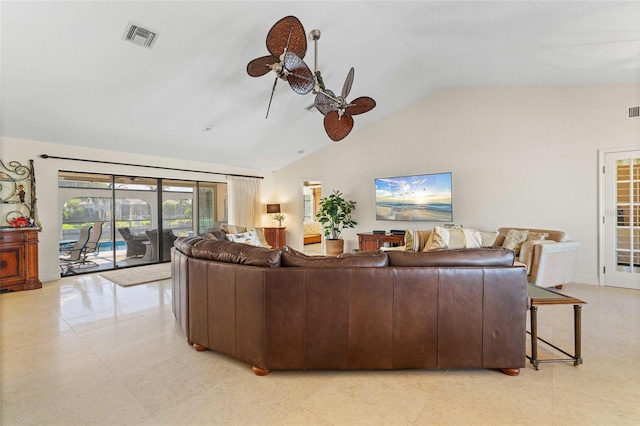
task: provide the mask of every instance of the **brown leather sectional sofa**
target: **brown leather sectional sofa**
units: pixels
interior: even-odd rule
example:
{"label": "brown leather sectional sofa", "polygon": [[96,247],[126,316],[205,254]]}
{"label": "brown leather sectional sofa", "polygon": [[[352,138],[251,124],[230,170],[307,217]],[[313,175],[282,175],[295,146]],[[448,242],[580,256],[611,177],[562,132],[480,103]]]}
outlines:
{"label": "brown leather sectional sofa", "polygon": [[290,249],[276,250],[236,243],[192,237],[177,239],[172,254],[173,311],[190,344],[201,350],[210,349],[252,365],[256,374],[268,374],[271,370],[310,369],[418,369],[481,368],[498,369],[515,376],[525,364],[525,318],[528,303],[525,268],[514,266],[514,252],[499,248],[450,250],[422,253],[398,252],[362,252],[330,258],[307,256]]}

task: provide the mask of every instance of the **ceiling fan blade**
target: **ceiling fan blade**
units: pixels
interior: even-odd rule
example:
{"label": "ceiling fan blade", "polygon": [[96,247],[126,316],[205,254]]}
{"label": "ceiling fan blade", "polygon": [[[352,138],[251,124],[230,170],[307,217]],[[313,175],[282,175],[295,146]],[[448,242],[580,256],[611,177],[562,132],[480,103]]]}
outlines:
{"label": "ceiling fan blade", "polygon": [[284,56],[284,67],[289,73],[287,80],[294,91],[299,94],[308,94],[313,88],[315,83],[312,72],[303,60],[293,53],[291,52],[286,52]]}
{"label": "ceiling fan blade", "polygon": [[349,105],[345,110],[345,114],[352,115],[356,115],[364,113],[369,111],[376,106],[376,101],[369,97],[359,97],[350,102],[349,101]]}
{"label": "ceiling fan blade", "polygon": [[271,55],[263,56],[264,57],[257,58],[249,62],[247,66],[247,72],[250,76],[254,77],[258,77],[266,74],[271,70],[270,65],[274,64],[279,62],[279,59]]}
{"label": "ceiling fan blade", "polygon": [[[332,111],[338,111],[334,101],[320,92],[316,97],[314,103],[315,107],[324,115]],[[324,90],[329,96],[335,97],[334,93],[329,90]]]}
{"label": "ceiling fan blade", "polygon": [[278,77],[276,77],[272,89],[270,97],[267,111],[265,119],[266,118],[268,118],[268,116],[271,104],[276,86],[278,81]]}
{"label": "ceiling fan blade", "polygon": [[274,56],[279,58],[284,53],[285,49],[296,54],[299,58],[304,58],[307,48],[307,42],[305,30],[301,22],[294,16],[288,16],[281,19],[272,26],[267,35],[266,44],[268,51]]}
{"label": "ceiling fan blade", "polygon": [[354,78],[354,69],[352,66],[351,68],[344,83],[341,96],[346,99],[351,90]]}
{"label": "ceiling fan blade", "polygon": [[324,124],[325,130],[330,139],[334,141],[339,141],[345,138],[351,131],[354,125],[353,118],[348,115],[344,114],[340,117],[337,111],[332,111],[324,116]]}

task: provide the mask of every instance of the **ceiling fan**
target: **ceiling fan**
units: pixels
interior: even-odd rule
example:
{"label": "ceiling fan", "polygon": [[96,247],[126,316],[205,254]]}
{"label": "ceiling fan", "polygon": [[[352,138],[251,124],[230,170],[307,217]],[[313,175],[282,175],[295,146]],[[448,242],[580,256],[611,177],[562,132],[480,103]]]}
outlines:
{"label": "ceiling fan", "polygon": [[346,137],[350,132],[354,126],[354,122],[351,116],[361,114],[369,111],[377,105],[371,97],[359,97],[348,103],[346,99],[350,92],[354,77],[354,68],[352,67],[349,72],[346,79],[340,96],[336,96],[331,90],[319,90],[314,102],[316,109],[324,115],[324,126],[327,134],[333,141],[338,141]]}
{"label": "ceiling fan", "polygon": [[354,124],[352,116],[368,112],[376,106],[376,102],[370,97],[359,97],[348,103],[346,99],[351,90],[354,77],[354,67],[350,69],[340,95],[336,96],[333,91],[326,88],[317,64],[317,43],[320,37],[320,31],[315,29],[310,32],[309,38],[314,41],[315,64],[313,73],[303,61],[307,46],[304,28],[298,19],[293,16],[288,16],[278,21],[270,30],[267,36],[266,44],[271,55],[253,59],[247,66],[247,71],[250,76],[255,77],[264,75],[271,70],[275,72],[277,77],[272,90],[267,113],[267,117],[278,77],[287,80],[294,91],[303,95],[312,91],[316,96],[313,106],[324,115],[324,127],[327,134],[333,141],[339,141],[345,138],[353,128]]}
{"label": "ceiling fan", "polygon": [[303,95],[308,93],[314,88],[314,78],[312,72],[303,60],[306,53],[307,45],[305,31],[300,21],[295,16],[288,16],[279,20],[268,32],[266,40],[266,45],[270,55],[257,58],[249,62],[247,66],[247,73],[253,77],[258,77],[273,71],[277,76],[273,85],[267,111],[267,118],[278,78],[286,80],[295,92]]}

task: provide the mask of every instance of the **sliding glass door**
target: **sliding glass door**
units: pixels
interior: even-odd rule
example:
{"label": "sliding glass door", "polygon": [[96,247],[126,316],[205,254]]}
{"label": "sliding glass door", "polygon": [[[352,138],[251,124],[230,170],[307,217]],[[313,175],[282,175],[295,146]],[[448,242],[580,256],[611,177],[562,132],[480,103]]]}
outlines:
{"label": "sliding glass door", "polygon": [[83,228],[91,227],[89,238],[99,239],[96,250],[91,249],[89,244],[85,245],[79,261],[61,266],[61,275],[66,275],[170,261],[170,250],[176,238],[197,235],[226,220],[226,183],[204,182],[146,177],[85,173],[61,171],[59,175],[59,200],[62,207],[60,236],[61,256],[66,256],[62,251],[79,243]]}

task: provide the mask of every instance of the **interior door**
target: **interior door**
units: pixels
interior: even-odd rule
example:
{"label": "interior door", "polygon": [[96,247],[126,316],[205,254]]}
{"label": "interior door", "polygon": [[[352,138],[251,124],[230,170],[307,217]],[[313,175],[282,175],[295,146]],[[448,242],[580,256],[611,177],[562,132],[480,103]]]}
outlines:
{"label": "interior door", "polygon": [[604,245],[604,284],[610,286],[640,289],[640,149],[605,153],[604,158]]}

